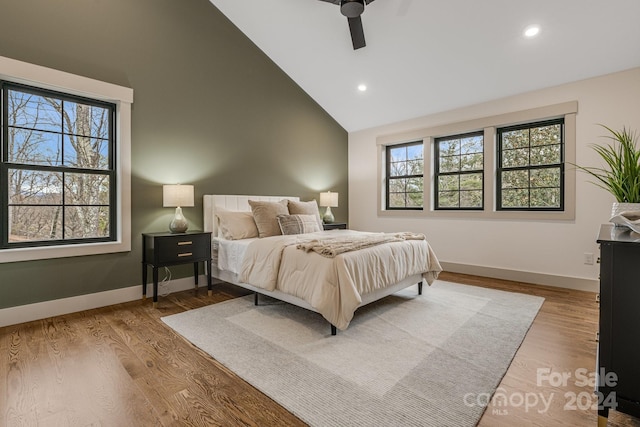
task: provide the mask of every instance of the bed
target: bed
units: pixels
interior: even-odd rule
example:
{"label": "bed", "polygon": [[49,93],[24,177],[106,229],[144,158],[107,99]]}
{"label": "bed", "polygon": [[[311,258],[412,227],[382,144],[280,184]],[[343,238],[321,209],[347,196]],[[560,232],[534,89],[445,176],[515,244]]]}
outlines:
{"label": "bed", "polygon": [[[282,196],[205,195],[203,199],[204,230],[212,232],[212,277],[245,288],[255,293],[255,305],[258,305],[258,295],[265,295],[319,313],[330,323],[332,335],[347,328],[356,309],[413,285],[418,285],[418,294],[422,293],[423,282],[430,284],[436,279],[441,268],[436,257],[423,235],[366,233],[349,230],[337,230],[323,231],[315,203],[315,215],[280,215],[280,219],[295,218],[299,227],[302,218],[310,231],[303,234],[273,235],[262,234],[256,205],[272,207],[277,204],[306,208],[312,202],[300,202],[298,197]],[[325,246],[318,251],[318,246],[350,240],[352,235],[355,240],[379,241],[385,238],[385,242],[371,246],[327,256]],[[236,235],[229,235],[229,224],[225,218],[232,215],[248,223],[253,218],[258,224],[259,234],[234,231]],[[312,223],[314,217],[320,222],[320,228]]]}

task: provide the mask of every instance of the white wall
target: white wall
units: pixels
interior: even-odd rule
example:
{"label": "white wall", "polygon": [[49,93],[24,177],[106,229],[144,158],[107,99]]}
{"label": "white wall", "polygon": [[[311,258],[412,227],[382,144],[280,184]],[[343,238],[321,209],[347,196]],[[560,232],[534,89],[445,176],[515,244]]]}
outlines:
{"label": "white wall", "polygon": [[588,290],[597,290],[598,265],[584,265],[584,253],[600,254],[595,241],[600,224],[608,222],[613,198],[609,193],[591,184],[585,174],[578,172],[576,188],[576,216],[574,221],[556,221],[479,220],[390,217],[377,217],[377,158],[376,137],[523,110],[570,101],[578,101],[576,160],[577,164],[595,166],[602,164],[589,145],[606,141],[601,136],[607,133],[597,124],[602,123],[614,129],[633,128],[640,134],[640,67],[630,70],[505,98],[468,107],[356,132],[349,134],[349,228],[370,231],[404,231],[425,232],[438,257],[450,271],[459,271]]}

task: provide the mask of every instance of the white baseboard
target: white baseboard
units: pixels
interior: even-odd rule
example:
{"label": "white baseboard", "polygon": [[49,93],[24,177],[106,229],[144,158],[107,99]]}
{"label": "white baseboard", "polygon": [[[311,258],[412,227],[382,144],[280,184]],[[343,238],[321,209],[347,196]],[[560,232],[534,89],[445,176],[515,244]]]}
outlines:
{"label": "white baseboard", "polygon": [[[141,284],[130,287],[84,295],[1,309],[0,310],[0,327],[11,325],[77,312],[136,300],[141,298]],[[194,288],[194,281],[192,276],[169,281],[159,289],[159,294],[166,292],[170,293]],[[147,290],[148,303],[152,303],[151,298],[153,294],[153,285],[148,283]],[[199,275],[199,287],[206,287],[207,280],[205,275]]]}
{"label": "white baseboard", "polygon": [[[141,298],[141,284],[131,287],[31,304],[8,308],[0,309],[0,327],[61,315],[132,301]],[[536,284],[593,292],[599,292],[599,281],[594,279],[569,277],[522,271],[518,271],[489,267],[462,264],[447,262],[440,262],[445,271]],[[173,280],[163,285],[159,291],[160,295],[165,291],[170,293],[194,288],[193,277],[187,277]],[[206,276],[200,274],[199,281],[199,287],[206,287]],[[153,287],[150,283],[147,287],[147,294],[148,298],[152,297]]]}
{"label": "white baseboard", "polygon": [[558,287],[590,292],[599,292],[599,281],[595,279],[582,278],[554,275],[549,274],[532,272],[511,270],[492,267],[462,264],[447,262],[441,262],[441,265],[445,271],[507,280],[526,283]]}

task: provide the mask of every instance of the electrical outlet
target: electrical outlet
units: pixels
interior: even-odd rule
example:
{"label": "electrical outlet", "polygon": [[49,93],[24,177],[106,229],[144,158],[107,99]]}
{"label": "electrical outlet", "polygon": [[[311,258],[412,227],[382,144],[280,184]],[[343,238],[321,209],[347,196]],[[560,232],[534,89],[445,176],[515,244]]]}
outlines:
{"label": "electrical outlet", "polygon": [[594,254],[592,253],[584,253],[584,264],[589,265],[593,265],[594,263]]}

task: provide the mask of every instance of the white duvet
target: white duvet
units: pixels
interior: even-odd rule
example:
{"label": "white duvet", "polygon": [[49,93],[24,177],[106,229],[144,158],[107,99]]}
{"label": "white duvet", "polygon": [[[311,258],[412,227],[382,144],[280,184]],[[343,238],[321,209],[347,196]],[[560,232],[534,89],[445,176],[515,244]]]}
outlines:
{"label": "white duvet", "polygon": [[[278,290],[302,299],[308,303],[333,325],[340,329],[346,329],[362,300],[361,295],[395,284],[412,275],[421,274],[429,285],[435,280],[442,269],[427,240],[408,240],[383,244],[338,255],[334,258],[324,257],[315,252],[306,252],[295,247],[302,241],[335,237],[335,234],[319,232],[302,235],[268,237],[255,240],[248,246],[242,264],[239,277],[240,281],[269,291]],[[341,235],[369,235],[373,234],[348,230],[341,231]]]}

